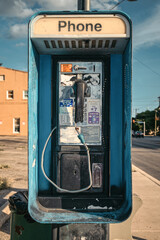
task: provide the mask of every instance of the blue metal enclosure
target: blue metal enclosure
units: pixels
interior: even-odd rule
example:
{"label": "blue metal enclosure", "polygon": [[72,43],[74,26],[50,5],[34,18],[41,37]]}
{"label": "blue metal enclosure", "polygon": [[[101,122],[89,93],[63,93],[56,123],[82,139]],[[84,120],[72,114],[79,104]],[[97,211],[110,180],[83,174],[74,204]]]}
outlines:
{"label": "blue metal enclosure", "polygon": [[[74,12],[41,12],[34,15],[29,24],[29,147],[28,151],[29,167],[29,213],[37,222],[62,224],[67,223],[107,223],[120,222],[128,218],[132,210],[131,160],[131,80],[132,58],[132,30],[131,21],[127,15],[119,11],[111,12],[106,11],[100,12],[85,12],[78,11]],[[90,152],[92,164],[98,162],[99,166],[103,165],[103,172],[101,176],[103,183],[99,189],[93,187],[85,192],[73,194],[58,191],[45,177],[41,167],[42,162],[42,153],[47,139],[53,128],[57,127],[50,138],[45,153],[44,167],[46,175],[56,183],[61,185],[61,180],[58,174],[65,178],[64,185],[66,180],[65,174],[68,176],[67,164],[68,158],[62,159],[68,151],[75,151],[74,154],[81,155],[86,154],[81,145],[78,149],[72,143],[66,151],[66,146],[60,146],[59,133],[60,128],[57,115],[59,114],[58,89],[58,83],[60,76],[60,64],[74,64],[74,62],[79,64],[82,63],[86,67],[90,62],[94,62],[94,66],[99,63],[102,65],[102,73],[97,72],[102,75],[102,110],[101,114],[102,126],[102,134],[101,143],[97,146],[88,145]],[[101,35],[101,30],[104,25],[106,29]],[[57,15],[59,24],[55,29]],[[94,162],[94,158],[99,159],[99,154],[101,159]],[[61,29],[67,31],[60,34]],[[58,166],[59,162],[63,162],[63,165]],[[48,20],[49,28],[45,25]],[[64,165],[65,170],[62,175],[63,167]],[[79,149],[83,149],[81,154]],[[87,24],[85,19],[89,20]]]}

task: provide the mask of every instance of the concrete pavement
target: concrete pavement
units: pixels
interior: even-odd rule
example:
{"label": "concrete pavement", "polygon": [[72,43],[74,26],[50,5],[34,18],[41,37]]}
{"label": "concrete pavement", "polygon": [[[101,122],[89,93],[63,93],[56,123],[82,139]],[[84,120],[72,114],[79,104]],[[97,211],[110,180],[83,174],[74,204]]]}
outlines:
{"label": "concrete pavement", "polygon": [[160,182],[144,172],[138,168],[134,166],[132,175],[133,179],[133,193],[135,193],[142,199],[143,203],[141,207],[138,211],[133,219],[132,224],[132,235],[133,239],[142,240],[160,240]]}

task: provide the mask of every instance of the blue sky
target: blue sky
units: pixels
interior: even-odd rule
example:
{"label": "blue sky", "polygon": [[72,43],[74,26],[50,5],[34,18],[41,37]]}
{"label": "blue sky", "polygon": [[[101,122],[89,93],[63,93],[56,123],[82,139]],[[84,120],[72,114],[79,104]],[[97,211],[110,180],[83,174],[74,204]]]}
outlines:
{"label": "blue sky", "polygon": [[[158,98],[160,95],[160,0],[139,0],[135,2],[130,2],[126,0],[115,9],[126,12],[131,17],[133,24],[133,87],[132,91],[133,103],[132,111],[134,117],[136,109],[138,113],[146,110],[154,110],[158,105]],[[77,10],[77,0],[9,0],[0,0],[0,63],[3,63],[4,67],[27,71],[27,24],[31,15],[40,10]],[[117,0],[91,0],[91,10],[109,10],[119,1]]]}

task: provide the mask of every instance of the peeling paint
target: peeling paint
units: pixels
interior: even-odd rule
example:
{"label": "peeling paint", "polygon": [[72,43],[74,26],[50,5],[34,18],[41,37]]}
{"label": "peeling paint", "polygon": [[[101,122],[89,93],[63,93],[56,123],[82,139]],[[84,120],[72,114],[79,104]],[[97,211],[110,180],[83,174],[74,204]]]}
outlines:
{"label": "peeling paint", "polygon": [[32,168],[35,167],[36,161],[36,159],[34,159],[32,164]]}
{"label": "peeling paint", "polygon": [[37,149],[36,148],[35,144],[34,146],[33,144],[33,150]]}
{"label": "peeling paint", "polygon": [[15,231],[18,235],[22,235],[22,233],[24,229],[24,228],[25,227],[16,225],[15,227]]}
{"label": "peeling paint", "polygon": [[86,207],[89,209],[108,209],[108,207],[107,206],[103,207],[90,205],[91,206]]}

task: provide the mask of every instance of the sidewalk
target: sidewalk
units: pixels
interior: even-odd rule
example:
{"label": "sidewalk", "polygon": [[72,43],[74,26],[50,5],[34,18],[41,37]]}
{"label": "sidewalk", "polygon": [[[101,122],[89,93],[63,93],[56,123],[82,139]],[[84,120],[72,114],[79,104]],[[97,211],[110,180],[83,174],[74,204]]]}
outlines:
{"label": "sidewalk", "polygon": [[152,177],[141,170],[135,167],[133,167],[132,177],[133,179],[133,193],[137,194],[137,195],[142,199],[143,203],[141,207],[138,211],[133,219],[132,224],[132,235],[133,239],[142,240],[160,240],[160,181],[157,180],[153,178]]}

